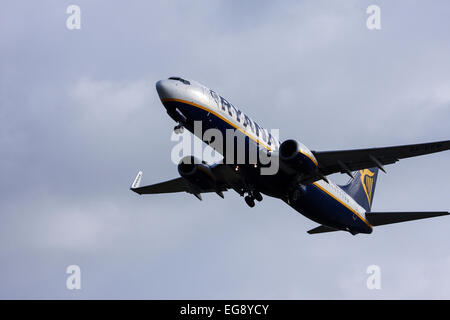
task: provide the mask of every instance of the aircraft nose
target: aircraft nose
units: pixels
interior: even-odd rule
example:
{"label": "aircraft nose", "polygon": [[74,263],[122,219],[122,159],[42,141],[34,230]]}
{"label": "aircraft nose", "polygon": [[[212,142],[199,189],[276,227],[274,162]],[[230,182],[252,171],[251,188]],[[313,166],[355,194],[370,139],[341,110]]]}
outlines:
{"label": "aircraft nose", "polygon": [[162,102],[168,99],[185,99],[191,94],[188,89],[192,89],[191,83],[187,80],[176,77],[170,77],[170,78],[157,81],[155,86],[159,96]]}
{"label": "aircraft nose", "polygon": [[160,80],[156,82],[156,89],[161,100],[165,98],[170,98],[170,85],[168,80]]}

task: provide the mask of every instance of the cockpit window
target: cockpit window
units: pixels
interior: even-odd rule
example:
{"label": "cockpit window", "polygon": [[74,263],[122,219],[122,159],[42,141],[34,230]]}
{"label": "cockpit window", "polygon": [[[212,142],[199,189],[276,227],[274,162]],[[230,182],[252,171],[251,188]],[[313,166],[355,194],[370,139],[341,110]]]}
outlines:
{"label": "cockpit window", "polygon": [[169,79],[179,81],[187,85],[190,85],[190,82],[187,80],[183,79],[179,77],[169,77]]}

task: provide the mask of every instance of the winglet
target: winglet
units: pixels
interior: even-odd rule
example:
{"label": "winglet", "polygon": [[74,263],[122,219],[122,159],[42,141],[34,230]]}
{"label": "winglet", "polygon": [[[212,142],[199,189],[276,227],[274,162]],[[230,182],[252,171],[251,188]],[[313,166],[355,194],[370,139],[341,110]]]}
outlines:
{"label": "winglet", "polygon": [[130,188],[132,190],[138,188],[139,188],[141,180],[143,173],[142,171],[139,171]]}

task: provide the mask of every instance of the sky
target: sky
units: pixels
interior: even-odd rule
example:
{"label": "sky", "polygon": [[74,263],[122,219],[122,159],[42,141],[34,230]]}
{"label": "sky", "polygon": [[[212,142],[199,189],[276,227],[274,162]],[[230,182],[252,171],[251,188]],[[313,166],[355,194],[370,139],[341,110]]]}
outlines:
{"label": "sky", "polygon": [[[199,81],[220,94],[267,129],[280,129],[281,140],[293,138],[318,151],[388,146],[450,139],[450,104],[450,3],[446,1],[318,1],[160,1],[42,0],[38,1],[4,0],[0,14],[0,299],[450,299],[450,220],[446,217],[375,228],[373,234],[353,236],[344,232],[308,236],[306,231],[318,226],[279,200],[267,197],[251,209],[234,191],[225,192],[225,201],[214,194],[205,195],[202,202],[187,193],[139,196],[128,189],[139,169],[144,171],[142,184],[151,184],[179,176],[170,156],[175,143],[170,140],[174,123],[166,114],[155,89],[155,82],[174,75]],[[387,167],[387,174],[379,173],[372,211],[450,210],[449,164],[450,152],[403,160]],[[67,6],[74,4],[81,8],[81,30],[67,29]],[[81,290],[68,290],[66,268],[77,264],[81,270]],[[369,30],[366,25],[368,5],[380,6],[381,30]],[[377,264],[381,272],[381,290],[367,289],[367,267]],[[332,175],[338,184],[347,181],[346,175]]]}

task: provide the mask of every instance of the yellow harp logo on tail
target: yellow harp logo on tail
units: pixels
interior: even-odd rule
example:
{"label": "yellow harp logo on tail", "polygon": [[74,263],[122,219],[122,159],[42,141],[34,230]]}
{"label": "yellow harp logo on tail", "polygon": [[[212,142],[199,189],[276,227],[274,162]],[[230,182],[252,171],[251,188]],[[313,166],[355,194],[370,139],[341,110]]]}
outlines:
{"label": "yellow harp logo on tail", "polygon": [[367,169],[363,169],[365,170],[360,170],[361,178],[361,182],[362,184],[368,200],[369,206],[371,206],[371,200],[373,188],[373,179],[374,173]]}

